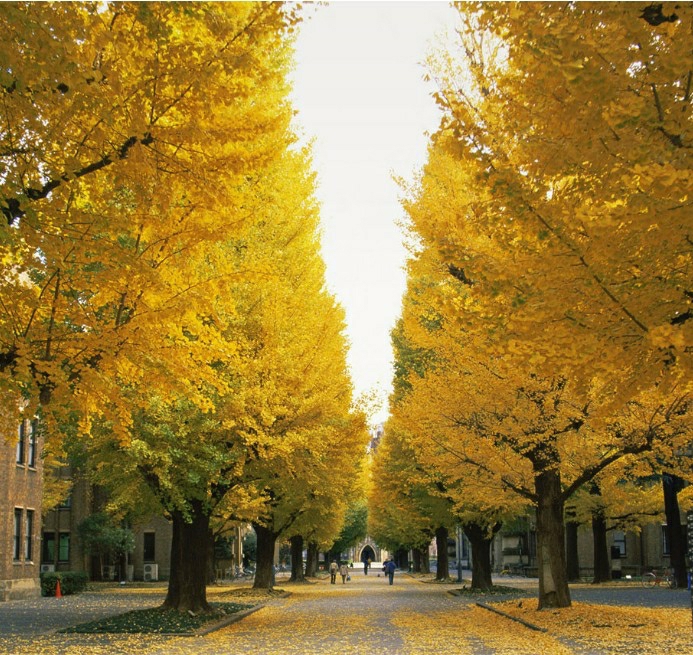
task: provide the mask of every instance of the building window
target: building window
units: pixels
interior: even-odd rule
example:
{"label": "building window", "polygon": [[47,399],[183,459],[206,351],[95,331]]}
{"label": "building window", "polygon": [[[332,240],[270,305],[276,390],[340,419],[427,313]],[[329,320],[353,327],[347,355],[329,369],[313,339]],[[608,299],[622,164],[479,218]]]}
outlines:
{"label": "building window", "polygon": [[65,562],[69,561],[70,551],[70,532],[59,532],[58,553],[58,561]]}
{"label": "building window", "polygon": [[42,542],[42,562],[52,564],[56,562],[56,536],[54,532],[44,532]]}
{"label": "building window", "polygon": [[626,539],[624,531],[615,530],[613,540],[613,546],[619,550],[620,555],[621,559],[626,557]]}
{"label": "building window", "polygon": [[25,542],[24,556],[25,560],[30,561],[33,559],[33,539],[34,517],[34,510],[27,510],[25,516],[25,527],[24,544]]}
{"label": "building window", "polygon": [[17,464],[24,464],[25,459],[26,445],[26,428],[25,421],[23,421],[19,424],[18,433],[18,438],[16,450],[16,460]]}
{"label": "building window", "polygon": [[22,510],[15,507],[14,514],[13,545],[13,559],[16,561],[20,560],[21,556],[21,538],[22,516]]}
{"label": "building window", "polygon": [[143,560],[146,562],[154,562],[156,558],[155,557],[155,532],[145,532],[143,535]]}
{"label": "building window", "polygon": [[27,463],[29,467],[35,467],[36,461],[36,450],[38,430],[38,420],[33,420],[30,425],[30,429],[28,437],[28,450]]}

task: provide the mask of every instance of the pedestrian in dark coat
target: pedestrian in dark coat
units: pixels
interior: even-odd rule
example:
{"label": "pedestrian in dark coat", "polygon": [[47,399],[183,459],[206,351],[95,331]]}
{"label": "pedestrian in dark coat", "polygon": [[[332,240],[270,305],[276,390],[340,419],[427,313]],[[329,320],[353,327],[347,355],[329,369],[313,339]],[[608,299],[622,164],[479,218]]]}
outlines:
{"label": "pedestrian in dark coat", "polygon": [[396,569],[396,565],[393,559],[388,559],[385,564],[385,572],[387,573],[389,580],[389,585],[393,585],[395,569]]}

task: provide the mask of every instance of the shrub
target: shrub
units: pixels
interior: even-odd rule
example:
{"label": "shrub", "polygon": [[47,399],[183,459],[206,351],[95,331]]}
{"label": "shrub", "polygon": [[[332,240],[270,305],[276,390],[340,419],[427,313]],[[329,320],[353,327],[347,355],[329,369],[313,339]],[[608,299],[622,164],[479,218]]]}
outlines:
{"label": "shrub", "polygon": [[85,589],[89,578],[85,572],[75,571],[67,571],[65,572],[45,572],[40,575],[42,594],[44,596],[55,596],[57,582],[60,581],[61,594],[68,595],[79,593]]}

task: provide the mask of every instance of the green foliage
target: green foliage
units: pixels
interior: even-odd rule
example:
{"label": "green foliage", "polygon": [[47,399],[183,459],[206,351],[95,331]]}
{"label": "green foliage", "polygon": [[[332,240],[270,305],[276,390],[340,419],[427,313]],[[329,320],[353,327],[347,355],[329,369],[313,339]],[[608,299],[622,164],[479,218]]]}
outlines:
{"label": "green foliage", "polygon": [[249,531],[243,538],[243,552],[246,559],[247,557],[247,561],[257,561],[257,534],[253,531]]}
{"label": "green foliage", "polygon": [[214,556],[215,560],[224,559],[230,559],[233,554],[232,546],[233,540],[224,536],[217,535],[214,544]]}
{"label": "green foliage", "polygon": [[60,581],[61,595],[68,595],[77,594],[85,589],[88,581],[88,577],[86,573],[81,571],[68,571],[64,572],[49,572],[41,573],[40,577],[42,596],[55,596],[58,581]]}
{"label": "green foliage", "polygon": [[115,524],[113,519],[102,511],[89,516],[80,523],[78,527],[79,537],[86,552],[103,558],[116,557],[132,552],[135,547],[135,538],[133,533],[130,529],[121,527]]}
{"label": "green foliage", "polygon": [[368,509],[367,504],[363,501],[358,501],[347,509],[344,525],[337,539],[331,549],[334,552],[342,552],[355,545],[367,536],[367,529]]}

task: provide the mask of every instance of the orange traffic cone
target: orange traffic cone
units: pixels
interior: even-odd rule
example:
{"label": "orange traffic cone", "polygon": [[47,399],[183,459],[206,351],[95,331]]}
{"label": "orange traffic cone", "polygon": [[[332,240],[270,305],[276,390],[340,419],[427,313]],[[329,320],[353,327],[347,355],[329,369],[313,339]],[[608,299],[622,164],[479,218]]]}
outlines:
{"label": "orange traffic cone", "polygon": [[60,580],[57,580],[56,582],[55,595],[56,598],[62,598],[62,594],[60,584]]}

